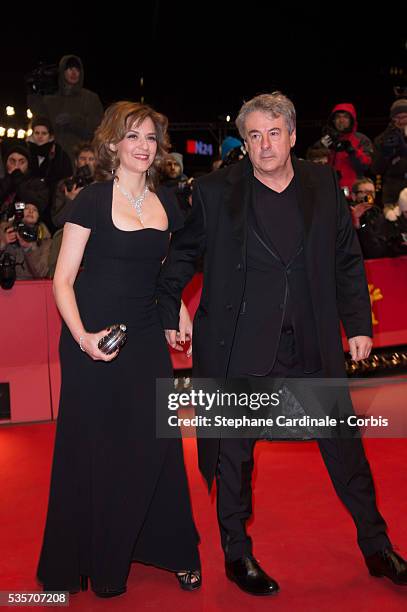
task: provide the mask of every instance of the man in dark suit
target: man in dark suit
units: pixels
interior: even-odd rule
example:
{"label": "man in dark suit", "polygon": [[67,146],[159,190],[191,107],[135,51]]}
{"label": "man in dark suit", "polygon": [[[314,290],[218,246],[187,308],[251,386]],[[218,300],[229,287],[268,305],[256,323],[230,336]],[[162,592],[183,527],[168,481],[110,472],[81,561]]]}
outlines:
{"label": "man in dark suit", "polygon": [[[204,279],[202,295],[194,326],[194,368],[196,377],[293,377],[345,378],[344,362],[339,323],[341,319],[348,337],[352,359],[359,360],[368,357],[372,345],[371,310],[362,257],[349,212],[332,169],[296,159],[290,154],[295,142],[295,110],[291,101],[279,92],[258,96],[243,105],[236,122],[249,156],[236,164],[197,180],[191,213],[184,228],[173,235],[171,246],[159,282],[159,304],[168,342],[174,347],[177,343],[178,316],[182,289],[193,275],[195,259],[204,253]],[[202,439],[198,440],[200,468],[210,488],[215,477],[217,482],[217,509],[227,576],[246,592],[257,595],[271,595],[279,590],[277,582],[265,573],[252,555],[252,544],[244,526],[251,513],[251,482],[254,440],[248,439]],[[393,550],[386,533],[386,524],[377,509],[373,481],[360,438],[318,439],[321,453],[336,491],[355,522],[359,546],[372,575],[389,577],[396,584],[407,584],[407,564]]]}

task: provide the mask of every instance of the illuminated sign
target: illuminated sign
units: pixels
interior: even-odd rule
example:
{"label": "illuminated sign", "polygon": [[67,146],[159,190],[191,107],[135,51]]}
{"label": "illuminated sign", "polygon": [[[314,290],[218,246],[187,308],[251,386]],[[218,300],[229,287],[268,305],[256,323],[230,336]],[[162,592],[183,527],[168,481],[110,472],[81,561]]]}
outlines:
{"label": "illuminated sign", "polygon": [[193,140],[187,140],[186,145],[186,152],[189,154],[198,155],[213,156],[213,145],[205,143],[201,141]]}

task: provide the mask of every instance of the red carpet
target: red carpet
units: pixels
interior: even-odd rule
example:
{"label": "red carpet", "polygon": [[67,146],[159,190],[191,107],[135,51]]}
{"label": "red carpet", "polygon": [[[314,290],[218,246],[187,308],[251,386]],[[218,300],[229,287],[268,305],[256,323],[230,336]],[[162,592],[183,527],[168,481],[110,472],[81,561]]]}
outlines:
{"label": "red carpet", "polygon": [[[197,612],[229,611],[239,609],[313,612],[318,611],[372,612],[382,610],[398,611],[407,610],[407,587],[398,587],[383,579],[376,579],[369,576],[356,543],[353,524],[336,497],[314,442],[257,443],[254,504],[255,514],[249,528],[255,544],[255,555],[263,565],[280,583],[281,591],[275,598],[254,598],[239,591],[224,575],[216,519],[214,499],[207,496],[205,485],[197,469],[194,439],[184,442],[196,522],[202,538],[201,549],[204,583],[199,593],[185,593],[180,590],[174,576],[169,572],[134,564],[128,582],[128,593],[116,599],[98,600],[90,591],[71,596],[70,609],[88,612],[95,610],[118,610]],[[36,591],[35,572],[45,517],[55,425],[50,423],[4,427],[0,428],[0,482],[2,502],[0,510],[1,530],[0,591]],[[407,445],[405,440],[370,439],[365,444],[375,478],[380,508],[388,523],[390,536],[395,546],[402,554],[407,555],[407,505],[406,484]]]}

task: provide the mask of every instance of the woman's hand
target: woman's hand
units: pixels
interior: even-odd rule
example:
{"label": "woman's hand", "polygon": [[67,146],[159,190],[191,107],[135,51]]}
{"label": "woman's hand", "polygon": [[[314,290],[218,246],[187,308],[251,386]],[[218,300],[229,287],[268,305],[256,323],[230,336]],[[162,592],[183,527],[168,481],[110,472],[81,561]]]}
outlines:
{"label": "woman's hand", "polygon": [[100,350],[98,346],[98,342],[111,330],[109,328],[96,333],[85,333],[81,336],[82,340],[80,344],[82,350],[88,354],[93,360],[100,360],[108,362],[113,360],[119,353],[119,348],[113,354],[107,355]]}
{"label": "woman's hand", "polygon": [[192,322],[185,304],[181,300],[181,305],[179,319],[179,331],[171,330],[165,330],[165,334],[168,344],[175,350],[180,351],[184,351],[185,347],[184,345],[189,342],[190,344],[186,353],[187,357],[190,357],[192,353],[192,335],[193,327]]}
{"label": "woman's hand", "polygon": [[182,300],[181,302],[180,314],[179,321],[179,332],[177,332],[177,340],[181,345],[181,349],[183,351],[185,342],[190,342],[188,349],[186,353],[187,357],[190,357],[192,353],[192,343],[193,325],[188,311]]}

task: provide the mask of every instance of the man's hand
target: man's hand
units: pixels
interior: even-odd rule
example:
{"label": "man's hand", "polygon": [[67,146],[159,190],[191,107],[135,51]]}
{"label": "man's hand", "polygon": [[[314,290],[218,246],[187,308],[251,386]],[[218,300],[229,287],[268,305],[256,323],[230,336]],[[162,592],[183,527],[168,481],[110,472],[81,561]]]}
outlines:
{"label": "man's hand", "polygon": [[360,219],[363,214],[372,207],[372,204],[370,204],[366,202],[361,202],[363,203],[358,203],[350,207],[351,208],[351,212],[353,224],[355,228],[359,229],[360,227]]}
{"label": "man's hand", "polygon": [[64,184],[64,192],[66,197],[72,201],[74,200],[83,188],[81,187],[76,187],[76,184],[75,187],[70,191],[69,192],[67,188]]}
{"label": "man's hand", "polygon": [[165,331],[165,335],[167,342],[171,348],[172,348],[176,349],[177,345],[176,336],[178,332],[176,330],[172,330],[166,329]]}
{"label": "man's hand", "polygon": [[348,339],[350,351],[351,358],[355,361],[359,361],[368,358],[370,354],[372,346],[372,339],[367,336],[356,336]]}
{"label": "man's hand", "polygon": [[321,144],[325,147],[330,149],[333,144],[333,139],[327,134],[320,139]]}
{"label": "man's hand", "polygon": [[6,244],[11,244],[16,242],[17,240],[17,233],[14,227],[8,227],[4,232],[5,240]]}

